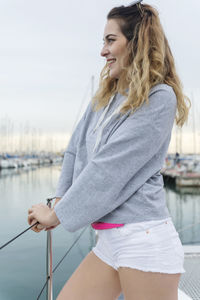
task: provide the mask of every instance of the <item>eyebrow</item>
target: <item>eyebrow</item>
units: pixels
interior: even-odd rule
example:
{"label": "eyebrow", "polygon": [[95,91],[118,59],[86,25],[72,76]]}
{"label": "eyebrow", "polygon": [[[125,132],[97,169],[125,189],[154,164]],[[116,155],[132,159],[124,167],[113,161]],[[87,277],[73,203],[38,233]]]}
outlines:
{"label": "eyebrow", "polygon": [[[117,37],[117,35],[113,34],[110,34],[106,35],[105,39],[108,39],[110,37],[108,36],[113,36]],[[104,42],[104,37],[103,40]]]}

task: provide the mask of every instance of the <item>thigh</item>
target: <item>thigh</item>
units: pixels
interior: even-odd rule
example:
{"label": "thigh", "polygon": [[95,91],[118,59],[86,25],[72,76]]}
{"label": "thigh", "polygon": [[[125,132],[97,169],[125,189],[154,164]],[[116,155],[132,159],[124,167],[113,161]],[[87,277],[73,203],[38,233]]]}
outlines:
{"label": "thigh", "polygon": [[118,270],[119,274],[122,291],[125,297],[125,300],[161,300],[159,299],[166,300],[178,300],[178,286],[181,274],[180,273],[174,274],[170,274],[154,272],[146,272],[135,269],[124,267],[120,267]]}
{"label": "thigh", "polygon": [[118,272],[113,268],[105,263],[99,258],[91,251],[85,258],[66,283],[58,296],[57,300],[67,300],[65,299],[74,300],[113,300],[117,299],[121,292],[121,288],[120,283]]}

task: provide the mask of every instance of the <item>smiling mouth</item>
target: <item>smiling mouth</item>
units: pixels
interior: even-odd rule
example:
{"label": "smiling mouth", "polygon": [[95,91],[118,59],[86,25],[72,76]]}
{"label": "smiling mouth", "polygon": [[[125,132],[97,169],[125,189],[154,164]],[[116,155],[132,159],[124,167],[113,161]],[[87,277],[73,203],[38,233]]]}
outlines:
{"label": "smiling mouth", "polygon": [[116,62],[116,59],[109,59],[111,60],[107,60],[107,63],[109,67],[114,63]]}

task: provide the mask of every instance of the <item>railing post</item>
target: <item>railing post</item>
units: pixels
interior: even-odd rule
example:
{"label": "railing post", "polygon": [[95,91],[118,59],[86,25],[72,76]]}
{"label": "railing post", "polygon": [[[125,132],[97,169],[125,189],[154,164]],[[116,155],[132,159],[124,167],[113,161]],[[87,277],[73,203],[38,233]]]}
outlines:
{"label": "railing post", "polygon": [[[46,262],[46,271],[48,282],[47,280],[46,298],[48,300],[53,300],[53,281],[52,264],[52,234],[51,230],[48,230],[47,233],[47,245]],[[51,203],[49,200],[47,205],[51,208]]]}

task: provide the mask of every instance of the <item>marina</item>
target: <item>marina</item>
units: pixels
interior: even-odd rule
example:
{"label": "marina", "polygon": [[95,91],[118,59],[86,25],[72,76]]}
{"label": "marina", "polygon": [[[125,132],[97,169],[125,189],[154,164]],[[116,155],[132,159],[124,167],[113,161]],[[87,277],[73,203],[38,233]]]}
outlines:
{"label": "marina", "polygon": [[[1,225],[5,229],[0,232],[0,239],[2,244],[27,227],[27,210],[31,205],[41,202],[46,202],[46,198],[52,197],[55,190],[61,167],[58,163],[54,165],[34,166],[35,167],[12,169],[2,169],[0,172],[0,188],[2,197],[3,205],[0,212]],[[0,273],[0,300],[8,300],[25,299],[36,300],[39,293],[45,281],[46,259],[46,233],[43,232],[39,234],[29,231],[0,252],[0,269],[5,271]],[[187,191],[183,194],[168,184],[165,188],[167,204],[175,226],[178,232],[185,251],[185,259],[184,266],[186,273],[182,274],[179,286],[179,300],[200,299],[200,273],[199,269],[200,261],[200,216],[198,212],[200,208],[199,193],[195,193],[194,190],[199,188],[193,188],[193,193],[188,193]],[[54,299],[63,285],[83,259],[89,252],[96,243],[96,238],[95,231],[89,226],[66,257],[53,276],[53,295]],[[82,230],[72,233],[67,232],[60,226],[52,231],[53,241],[53,267],[57,264],[60,259],[75,241]],[[45,290],[39,299],[46,299]],[[119,299],[124,299],[122,294]]]}
{"label": "marina", "polygon": [[161,171],[165,180],[166,181],[170,182],[176,186],[185,187],[200,187],[200,156],[195,155],[187,156],[189,155],[184,155],[180,156],[178,153],[175,155],[169,155],[166,157],[165,164]]}
{"label": "marina", "polygon": [[[1,199],[2,203],[0,212],[1,226],[0,237],[1,245],[5,243],[23,230],[28,227],[27,218],[27,212],[29,207],[34,204],[42,202],[46,204],[46,199],[53,196],[60,172],[60,165],[51,165],[29,168],[24,168],[18,169],[18,174],[16,169],[1,170],[0,175],[0,183]],[[30,230],[0,251],[0,300],[14,300],[18,299],[23,300],[36,300],[46,280],[46,232],[42,232],[38,234]],[[95,244],[95,234],[93,229],[88,227],[76,244],[70,251],[53,276],[53,295],[54,299],[64,284]],[[53,267],[57,264],[63,256],[70,248],[81,232],[82,230],[73,233],[69,233],[60,226],[52,231],[53,241],[52,245],[53,249]],[[46,299],[46,291],[44,291],[39,299],[43,300]],[[7,175],[2,176],[2,172],[7,171]]]}
{"label": "marina", "polygon": [[63,159],[63,155],[58,155],[51,153],[39,153],[41,154],[17,155],[12,155],[6,154],[0,155],[0,170],[5,169],[13,169],[26,168],[34,166],[41,166],[55,164],[61,164],[61,163]]}

